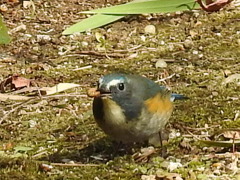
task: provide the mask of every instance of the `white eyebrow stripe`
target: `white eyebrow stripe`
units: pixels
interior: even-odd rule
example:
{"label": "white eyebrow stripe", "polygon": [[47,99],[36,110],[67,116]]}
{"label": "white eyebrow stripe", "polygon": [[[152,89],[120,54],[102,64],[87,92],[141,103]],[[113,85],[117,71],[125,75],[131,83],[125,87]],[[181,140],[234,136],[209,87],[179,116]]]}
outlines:
{"label": "white eyebrow stripe", "polygon": [[111,81],[107,84],[107,89],[110,89],[111,86],[115,86],[120,83],[122,82],[122,80],[116,79],[115,79]]}

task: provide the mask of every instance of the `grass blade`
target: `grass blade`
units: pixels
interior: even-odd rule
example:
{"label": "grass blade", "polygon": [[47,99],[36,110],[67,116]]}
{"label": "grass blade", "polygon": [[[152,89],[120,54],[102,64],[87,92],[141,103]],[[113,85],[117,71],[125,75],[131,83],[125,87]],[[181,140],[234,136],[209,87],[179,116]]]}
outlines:
{"label": "grass blade", "polygon": [[128,14],[133,14],[154,13],[158,13],[171,12],[188,10],[193,8],[200,7],[195,2],[195,0],[135,0],[135,1],[121,5],[114,6],[95,10],[81,12],[84,13],[93,13],[97,15],[92,16],[77,23],[63,31],[63,35],[67,35],[72,34],[78,32],[82,32],[100,27],[110,23],[118,20],[122,18]]}
{"label": "grass blade", "polygon": [[65,30],[64,30],[62,34],[65,35],[74,34],[72,33],[81,32],[87,31],[92,29],[97,28],[110,23],[118,20],[124,17],[126,15],[112,15],[96,14],[75,24],[71,26]]}
{"label": "grass blade", "polygon": [[8,30],[4,23],[3,22],[1,15],[0,18],[0,44],[6,44],[10,43],[11,39],[9,35],[8,34]]}
{"label": "grass blade", "polygon": [[150,0],[152,1],[147,0],[149,1],[144,1],[128,3],[121,5],[114,6],[95,10],[87,11],[82,12],[85,13],[93,13],[112,14],[134,14],[153,13],[161,13],[172,12],[188,10],[192,9],[194,7],[200,7],[196,4],[195,0]]}

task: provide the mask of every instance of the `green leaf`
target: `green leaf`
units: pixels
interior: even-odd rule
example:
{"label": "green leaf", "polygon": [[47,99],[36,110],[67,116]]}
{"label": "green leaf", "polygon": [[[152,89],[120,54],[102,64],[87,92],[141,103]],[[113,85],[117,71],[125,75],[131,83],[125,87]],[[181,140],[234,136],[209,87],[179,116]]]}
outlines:
{"label": "green leaf", "polygon": [[240,145],[240,141],[235,141],[234,143],[231,139],[231,141],[209,141],[201,140],[200,143],[203,143],[201,144],[213,147],[232,147],[233,145],[234,144],[238,146]]}
{"label": "green leaf", "polygon": [[15,152],[26,152],[31,150],[34,148],[22,146],[18,146],[14,148]]}
{"label": "green leaf", "polygon": [[67,35],[72,34],[78,32],[82,32],[97,28],[115,21],[124,17],[124,15],[110,15],[96,14],[98,15],[94,15],[75,24],[63,31],[62,35]]}
{"label": "green leaf", "polygon": [[10,43],[11,39],[9,35],[8,34],[8,30],[4,23],[3,22],[1,15],[0,18],[0,44],[6,44]]}
{"label": "green leaf", "polygon": [[180,11],[189,10],[199,6],[196,4],[195,0],[150,0],[152,1],[146,0],[148,1],[133,2],[124,4],[95,10],[81,12],[84,13],[93,13],[112,14],[134,14],[153,13],[163,13]]}
{"label": "green leaf", "polygon": [[[74,25],[66,29],[63,33],[63,35],[67,35],[72,34],[78,32],[82,32],[97,28],[118,20],[122,18],[128,14],[133,14],[154,13],[158,13],[171,12],[187,10],[194,8],[199,7],[195,2],[195,0],[135,0],[135,1],[121,5],[104,8],[96,10],[81,12],[84,13],[97,13],[97,14],[81,21]],[[197,5],[194,7],[195,3]]]}

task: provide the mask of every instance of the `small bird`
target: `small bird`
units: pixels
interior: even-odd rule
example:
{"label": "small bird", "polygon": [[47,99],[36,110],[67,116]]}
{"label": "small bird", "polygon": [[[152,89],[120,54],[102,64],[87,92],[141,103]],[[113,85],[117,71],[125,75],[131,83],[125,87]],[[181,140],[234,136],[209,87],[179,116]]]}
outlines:
{"label": "small bird", "polygon": [[132,142],[142,142],[148,140],[160,132],[164,128],[172,113],[173,109],[173,100],[178,99],[185,99],[185,96],[177,94],[173,94],[165,87],[157,84],[151,80],[142,76],[120,73],[114,73],[103,76],[99,81],[97,89],[90,96],[94,97],[93,104],[93,111],[94,117],[97,123],[104,132],[115,140],[125,143]]}

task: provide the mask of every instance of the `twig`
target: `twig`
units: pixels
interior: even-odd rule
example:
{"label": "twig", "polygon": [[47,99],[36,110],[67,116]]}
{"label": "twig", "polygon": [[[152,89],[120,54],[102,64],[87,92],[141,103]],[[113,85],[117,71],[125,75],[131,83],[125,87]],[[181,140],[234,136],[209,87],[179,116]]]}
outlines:
{"label": "twig", "polygon": [[162,82],[168,79],[170,79],[177,74],[175,74],[175,73],[165,78],[160,79],[154,82]]}
{"label": "twig", "polygon": [[12,113],[16,111],[20,108],[24,106],[24,105],[33,101],[34,100],[36,99],[29,99],[27,100],[14,108],[6,113],[0,120],[0,124],[2,124],[3,121]]}
{"label": "twig", "polygon": [[35,158],[48,153],[46,152],[48,151],[45,151],[41,152],[32,156],[32,158]]}
{"label": "twig", "polygon": [[211,158],[215,157],[222,158],[232,158],[230,157],[235,156],[240,157],[240,153],[238,152],[230,153],[232,152],[228,152],[224,153],[214,154],[205,155],[205,157],[210,157]]}
{"label": "twig", "polygon": [[215,126],[206,127],[202,128],[195,128],[184,126],[183,128],[187,130],[189,130],[200,131],[214,128],[219,127],[219,125],[215,125]]}
{"label": "twig", "polygon": [[83,95],[79,94],[81,95],[73,94],[64,94],[62,95],[56,95],[46,96],[42,96],[42,99],[54,98],[63,97],[89,97],[87,95]]}
{"label": "twig", "polygon": [[106,55],[106,53],[101,53],[94,51],[80,51],[76,52],[78,54],[89,55],[102,56],[115,57],[118,58],[116,57],[122,58],[127,56],[124,54],[120,54],[114,53],[110,54],[110,53]]}
{"label": "twig", "polygon": [[113,50],[113,52],[120,52],[125,53],[132,52],[136,52],[138,48],[142,47],[142,44],[128,49],[123,50],[119,49],[120,50]]}
{"label": "twig", "polygon": [[190,135],[198,140],[202,140],[196,135],[195,135],[189,131],[187,129],[187,131]]}
{"label": "twig", "polygon": [[16,111],[20,108],[27,104],[36,100],[45,99],[51,98],[66,97],[89,97],[86,95],[80,95],[72,94],[69,94],[65,95],[55,95],[47,96],[43,96],[39,99],[40,98],[31,98],[21,103],[9,111],[1,118],[0,119],[0,123],[1,125],[3,121],[12,113]]}
{"label": "twig", "polygon": [[25,88],[11,92],[11,94],[18,94],[28,92],[38,91],[42,89],[39,87],[25,87]]}
{"label": "twig", "polygon": [[72,164],[58,163],[51,163],[52,166],[56,166],[69,167],[87,167],[85,166],[92,167],[96,167],[101,165],[95,164]]}
{"label": "twig", "polygon": [[88,66],[81,67],[79,68],[73,69],[73,71],[76,71],[85,69],[92,68],[92,65],[88,65]]}

